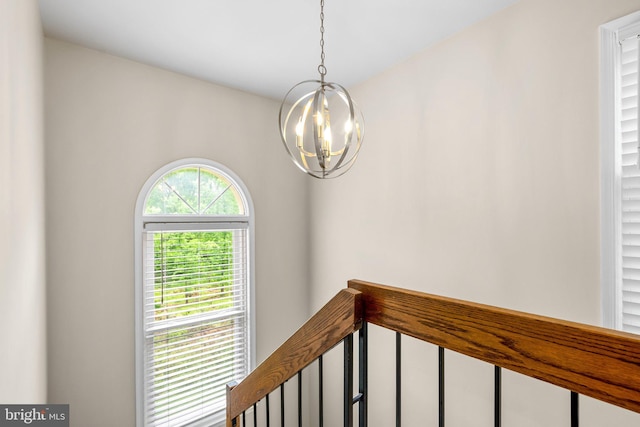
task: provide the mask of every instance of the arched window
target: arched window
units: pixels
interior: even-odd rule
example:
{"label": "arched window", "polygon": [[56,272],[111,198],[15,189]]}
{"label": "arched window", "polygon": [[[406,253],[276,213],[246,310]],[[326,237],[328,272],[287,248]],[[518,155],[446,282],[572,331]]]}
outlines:
{"label": "arched window", "polygon": [[240,180],[230,171],[216,163],[201,159],[186,159],[169,164],[151,176],[139,194],[136,210],[136,338],[137,426],[171,426],[212,425],[223,422],[225,415],[225,387],[228,382],[244,378],[253,364],[252,321],[252,258],[253,210],[248,192]]}

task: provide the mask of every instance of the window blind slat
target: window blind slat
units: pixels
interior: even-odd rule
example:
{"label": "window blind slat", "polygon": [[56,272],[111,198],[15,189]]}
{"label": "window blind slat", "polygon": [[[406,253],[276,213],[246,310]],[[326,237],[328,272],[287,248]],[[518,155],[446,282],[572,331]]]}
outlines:
{"label": "window blind slat", "polygon": [[208,388],[220,381],[221,377],[223,385],[232,379],[235,368],[235,363],[230,363],[221,366],[213,365],[216,369],[193,370],[183,373],[179,376],[173,376],[165,379],[152,389],[151,397],[155,400],[165,398],[172,395],[183,396],[199,388]]}
{"label": "window blind slat", "polygon": [[225,384],[234,378],[235,364],[228,364],[214,369],[191,371],[178,377],[172,377],[161,382],[158,386],[151,390],[150,397],[155,400],[166,399],[172,399],[176,396],[185,397],[197,390],[207,389],[213,387],[219,383]]}
{"label": "window blind slat", "polygon": [[640,293],[640,280],[628,279],[623,279],[623,283],[622,288],[623,292],[635,292]]}
{"label": "window blind slat", "polygon": [[174,367],[191,359],[205,359],[212,355],[205,353],[203,355],[203,350],[215,350],[216,354],[227,352],[229,348],[233,349],[244,341],[238,339],[232,335],[238,332],[237,330],[231,330],[220,336],[205,336],[199,339],[190,339],[173,342],[163,345],[166,334],[160,334],[151,338],[152,342],[149,344],[154,346],[154,371],[158,373],[165,367]]}
{"label": "window blind slat", "polygon": [[624,305],[624,309],[623,320],[625,324],[636,327],[640,327],[640,305],[626,302],[622,305]]}

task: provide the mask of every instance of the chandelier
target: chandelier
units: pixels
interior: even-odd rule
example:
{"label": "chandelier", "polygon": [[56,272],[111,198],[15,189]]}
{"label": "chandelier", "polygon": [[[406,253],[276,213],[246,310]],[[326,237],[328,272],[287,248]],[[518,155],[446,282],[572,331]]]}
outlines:
{"label": "chandelier", "polygon": [[318,70],[321,80],[305,80],[292,87],[284,97],[279,112],[280,134],[286,149],[296,165],[303,171],[312,176],[321,179],[338,177],[344,174],[355,162],[364,137],[364,118],[346,89],[339,84],[325,81],[327,70],[324,64],[325,57],[324,46],[324,0],[320,1],[320,34],[321,60]]}

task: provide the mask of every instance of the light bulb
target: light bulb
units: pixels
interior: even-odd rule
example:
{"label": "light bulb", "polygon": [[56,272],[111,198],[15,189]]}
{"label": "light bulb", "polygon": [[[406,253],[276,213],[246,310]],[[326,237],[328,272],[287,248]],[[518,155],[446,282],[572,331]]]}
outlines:
{"label": "light bulb", "polygon": [[350,133],[353,129],[353,124],[351,120],[347,120],[345,123],[344,128],[345,133]]}
{"label": "light bulb", "polygon": [[302,116],[296,126],[296,144],[299,149],[303,147],[303,140],[304,124]]}

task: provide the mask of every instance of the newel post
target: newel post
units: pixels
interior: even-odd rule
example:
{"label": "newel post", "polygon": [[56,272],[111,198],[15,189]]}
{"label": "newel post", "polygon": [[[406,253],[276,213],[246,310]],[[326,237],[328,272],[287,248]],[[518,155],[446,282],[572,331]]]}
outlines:
{"label": "newel post", "polygon": [[230,410],[231,392],[238,384],[236,381],[234,381],[227,383],[226,388],[226,427],[239,427],[239,416],[235,417],[236,418],[231,418]]}

